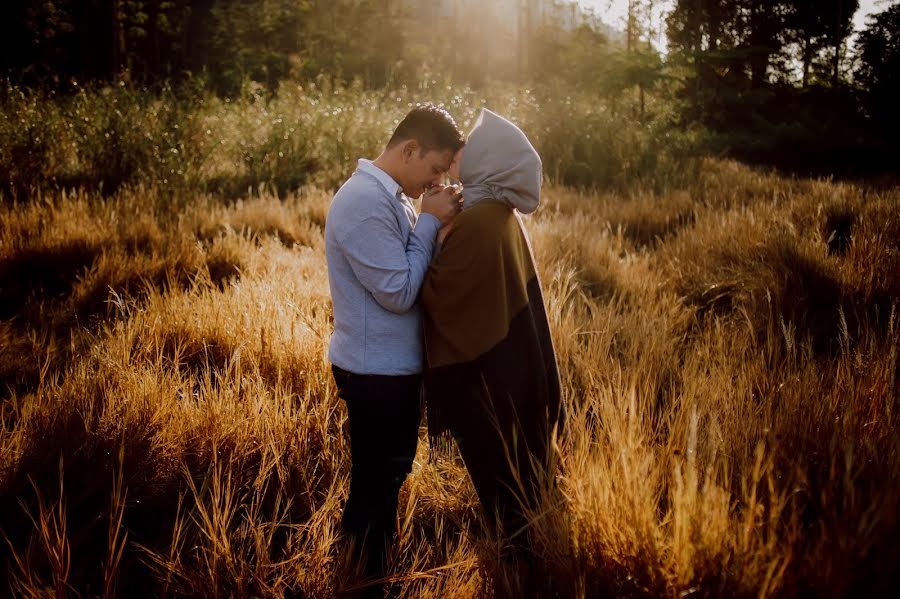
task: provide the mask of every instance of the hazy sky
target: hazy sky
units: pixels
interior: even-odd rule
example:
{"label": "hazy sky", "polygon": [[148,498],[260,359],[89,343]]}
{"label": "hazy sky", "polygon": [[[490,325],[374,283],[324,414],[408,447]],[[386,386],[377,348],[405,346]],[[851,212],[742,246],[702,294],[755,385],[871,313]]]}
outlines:
{"label": "hazy sky", "polygon": [[[594,8],[596,13],[608,24],[620,29],[624,27],[624,17],[627,11],[628,0],[578,0],[583,6]],[[863,29],[866,15],[874,12],[879,12],[889,5],[891,1],[881,0],[860,0],[860,8],[854,18],[857,30]],[[668,9],[673,4],[672,0],[663,0],[658,3],[661,9]],[[658,19],[658,11],[654,17],[654,19]]]}

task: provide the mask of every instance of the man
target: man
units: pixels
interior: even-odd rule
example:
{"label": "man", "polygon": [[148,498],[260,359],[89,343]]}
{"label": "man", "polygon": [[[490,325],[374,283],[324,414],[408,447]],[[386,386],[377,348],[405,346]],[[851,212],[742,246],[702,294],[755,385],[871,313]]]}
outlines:
{"label": "man", "polygon": [[[439,230],[450,222],[459,210],[461,196],[456,188],[439,185],[465,138],[450,115],[439,107],[428,105],[414,108],[397,127],[382,154],[374,161],[360,159],[357,170],[333,198],[326,222],[326,251],[330,289],[334,307],[334,330],[328,352],[338,390],[348,409],[352,461],[350,493],[342,517],[342,529],[354,544],[367,576],[383,576],[387,552],[391,544],[400,487],[411,469],[417,443],[420,418],[420,392],[423,357],[422,325],[418,298]],[[422,196],[421,214],[417,217],[409,198]]]}

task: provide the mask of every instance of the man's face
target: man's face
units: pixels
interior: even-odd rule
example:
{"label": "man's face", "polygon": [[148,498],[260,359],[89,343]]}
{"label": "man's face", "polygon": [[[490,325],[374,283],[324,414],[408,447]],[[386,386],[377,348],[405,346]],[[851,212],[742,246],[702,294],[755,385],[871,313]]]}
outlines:
{"label": "man's face", "polygon": [[464,147],[459,150],[456,153],[447,174],[454,183],[460,182],[460,163]]}
{"label": "man's face", "polygon": [[402,180],[398,181],[401,185],[405,194],[410,197],[417,198],[429,187],[442,183],[444,176],[450,168],[455,154],[451,149],[439,150],[428,150],[423,155],[416,141],[409,141],[403,150],[403,169]]}

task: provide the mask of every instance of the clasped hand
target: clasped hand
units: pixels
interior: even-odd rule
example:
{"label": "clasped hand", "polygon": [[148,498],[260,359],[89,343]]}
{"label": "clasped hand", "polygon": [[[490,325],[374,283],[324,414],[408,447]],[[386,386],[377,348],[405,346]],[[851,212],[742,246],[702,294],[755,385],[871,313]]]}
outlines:
{"label": "clasped hand", "polygon": [[453,219],[462,209],[462,186],[454,185],[447,186],[437,185],[426,190],[423,194],[421,212],[431,214],[437,218],[443,227],[449,224]]}

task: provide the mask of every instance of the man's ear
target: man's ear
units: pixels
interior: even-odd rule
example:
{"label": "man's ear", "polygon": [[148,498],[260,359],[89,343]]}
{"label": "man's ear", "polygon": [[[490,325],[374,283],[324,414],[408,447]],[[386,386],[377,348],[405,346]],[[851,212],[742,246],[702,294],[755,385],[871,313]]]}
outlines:
{"label": "man's ear", "polygon": [[411,139],[404,142],[401,149],[401,155],[404,163],[409,162],[414,155],[418,154],[419,150],[419,144],[415,139]]}

